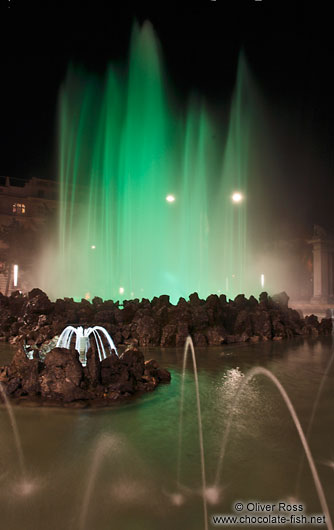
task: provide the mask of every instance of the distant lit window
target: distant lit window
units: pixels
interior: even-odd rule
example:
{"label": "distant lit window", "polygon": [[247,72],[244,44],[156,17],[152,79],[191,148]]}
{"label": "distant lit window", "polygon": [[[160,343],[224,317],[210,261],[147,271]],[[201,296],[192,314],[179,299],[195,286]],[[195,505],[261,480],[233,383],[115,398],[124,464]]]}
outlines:
{"label": "distant lit window", "polygon": [[12,212],[18,214],[25,214],[25,204],[21,203],[14,203],[12,208]]}

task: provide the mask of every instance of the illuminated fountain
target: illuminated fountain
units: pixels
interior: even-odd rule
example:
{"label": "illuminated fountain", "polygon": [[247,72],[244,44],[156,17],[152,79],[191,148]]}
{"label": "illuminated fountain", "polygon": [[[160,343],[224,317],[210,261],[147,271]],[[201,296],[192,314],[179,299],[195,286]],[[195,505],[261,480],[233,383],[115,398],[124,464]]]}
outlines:
{"label": "illuminated fountain", "polygon": [[118,355],[116,347],[112,339],[106,329],[100,326],[91,327],[84,329],[80,325],[77,329],[72,326],[67,326],[60,335],[56,345],[56,347],[60,347],[70,349],[71,341],[74,334],[76,338],[75,343],[75,349],[79,352],[80,360],[83,366],[86,366],[87,360],[87,353],[90,343],[90,337],[94,339],[100,360],[101,361],[107,357],[107,353],[103,341],[103,336],[106,340],[109,347],[109,353],[114,352]]}
{"label": "illuminated fountain", "polygon": [[[250,233],[259,215],[251,216],[249,210],[260,197],[261,164],[263,159],[262,120],[254,86],[244,55],[240,54],[234,92],[225,102],[225,118],[218,124],[216,114],[202,98],[192,95],[182,108],[166,83],[159,44],[150,23],[146,22],[141,28],[134,26],[130,47],[127,76],[111,63],[103,79],[71,67],[61,89],[59,100],[59,160],[60,208],[58,242],[45,253],[40,284],[52,297],[72,296],[77,299],[98,296],[107,299],[151,298],[164,293],[170,295],[173,302],[196,291],[203,298],[212,293],[225,293],[231,298],[240,293],[251,294],[258,291],[258,274],[250,274],[249,265],[253,263]],[[247,199],[252,188],[252,202]]]}

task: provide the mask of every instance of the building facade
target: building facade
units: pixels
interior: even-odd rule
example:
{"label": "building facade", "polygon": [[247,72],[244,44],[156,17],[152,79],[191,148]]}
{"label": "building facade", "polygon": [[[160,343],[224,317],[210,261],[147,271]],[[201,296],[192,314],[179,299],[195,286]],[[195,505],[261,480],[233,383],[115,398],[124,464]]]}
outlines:
{"label": "building facade", "polygon": [[[40,178],[33,177],[29,180],[18,179],[7,177],[0,177],[0,226],[9,225],[16,221],[23,225],[27,231],[38,232],[47,219],[49,219],[55,214],[58,203],[58,191],[56,182]],[[9,293],[20,288],[20,274],[18,281],[15,277],[12,270],[10,276],[10,280],[8,283],[8,266],[4,261],[0,261],[0,292],[5,293]],[[0,240],[0,249],[6,249],[6,245]],[[10,267],[14,267],[13,263]]]}

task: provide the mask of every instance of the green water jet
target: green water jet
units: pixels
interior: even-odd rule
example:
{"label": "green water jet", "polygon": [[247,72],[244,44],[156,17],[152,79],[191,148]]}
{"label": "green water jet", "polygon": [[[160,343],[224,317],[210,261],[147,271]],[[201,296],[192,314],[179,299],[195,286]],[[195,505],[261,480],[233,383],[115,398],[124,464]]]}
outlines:
{"label": "green water jet", "polygon": [[[103,79],[71,67],[61,90],[59,101],[59,166],[60,206],[58,246],[43,286],[51,296],[72,296],[76,298],[99,296],[105,299],[151,298],[162,293],[169,294],[174,302],[196,290],[202,298],[211,293],[225,293],[231,298],[240,292],[249,293],[259,291],[259,278],[248,278],[246,264],[251,262],[251,250],[248,239],[247,191],[251,183],[250,155],[254,111],[249,93],[249,75],[244,57],[240,54],[235,87],[226,123],[222,125],[202,98],[193,95],[186,106],[177,105],[165,80],[159,45],[151,24],[147,22],[140,29],[136,24],[133,29],[126,75],[121,68],[110,65]],[[230,199],[234,191],[241,191],[245,198],[239,205]],[[166,201],[167,195],[173,195],[174,201]]]}

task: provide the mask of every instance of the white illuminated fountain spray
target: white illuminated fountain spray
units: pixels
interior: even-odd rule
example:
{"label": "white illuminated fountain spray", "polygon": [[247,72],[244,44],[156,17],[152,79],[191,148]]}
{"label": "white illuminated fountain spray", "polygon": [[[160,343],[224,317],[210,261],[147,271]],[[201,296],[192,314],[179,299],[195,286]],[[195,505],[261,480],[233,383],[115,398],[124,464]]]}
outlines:
{"label": "white illuminated fountain spray", "polygon": [[[315,416],[319,403],[322,392],[329,373],[334,360],[334,352],[333,352],[328,363],[325,371],[322,377],[316,397],[313,405],[311,414],[307,428],[306,433],[306,438],[308,441],[311,433]],[[303,453],[300,460],[299,468],[297,476],[296,485],[296,492],[298,496],[300,485],[301,479],[305,458],[305,453]],[[333,308],[331,311],[333,312]]]}
{"label": "white illuminated fountain spray", "polygon": [[7,410],[14,438],[17,451],[20,468],[22,476],[25,480],[26,472],[24,458],[21,441],[12,407],[8,399],[5,390],[0,382],[0,392],[3,397],[6,409]]}
{"label": "white illuminated fountain spray", "polygon": [[0,383],[0,392],[3,397],[5,405],[9,418],[12,429],[13,434],[18,457],[20,469],[22,480],[16,487],[16,492],[24,496],[30,494],[35,488],[35,484],[27,479],[27,475],[24,456],[20,437],[16,421],[12,407],[1,382]]}
{"label": "white illuminated fountain spray", "polygon": [[108,356],[103,343],[102,336],[106,339],[110,349],[110,354],[113,350],[118,355],[116,347],[112,339],[106,329],[100,326],[91,327],[84,329],[81,325],[77,328],[68,325],[63,331],[59,337],[56,347],[62,347],[70,350],[71,341],[74,333],[76,337],[75,348],[79,353],[80,359],[83,366],[86,366],[87,360],[87,353],[90,343],[90,335],[95,341],[95,342],[99,356],[100,362]]}
{"label": "white illuminated fountain spray", "polygon": [[179,491],[174,497],[175,504],[180,504],[184,501],[181,492],[180,476],[181,470],[181,453],[182,439],[183,417],[184,391],[185,370],[186,370],[187,359],[189,348],[191,351],[193,364],[196,393],[198,423],[198,427],[200,450],[201,464],[202,486],[203,511],[204,517],[204,526],[205,530],[208,530],[207,498],[206,477],[204,450],[203,437],[202,422],[200,402],[198,378],[197,366],[194,346],[191,337],[188,336],[185,343],[183,363],[182,379],[180,403],[179,435],[178,446],[177,471],[177,483]]}
{"label": "white illuminated fountain spray", "polygon": [[257,375],[263,375],[272,381],[279,391],[290,413],[300,438],[311,471],[315,486],[322,509],[326,519],[326,523],[328,530],[333,530],[333,526],[328,506],[321,482],[315,465],[314,460],[305,435],[302,428],[296,412],[288,395],[284,388],[276,376],[266,369],[261,367],[255,367],[248,372],[239,386],[235,395],[232,410],[230,414],[225,432],[223,438],[220,455],[218,460],[216,476],[214,488],[217,488],[220,481],[223,463],[232,423],[234,413],[243,390],[248,383]]}
{"label": "white illuminated fountain spray", "polygon": [[94,491],[94,487],[101,464],[108,455],[115,455],[121,445],[119,440],[115,437],[110,435],[103,435],[97,441],[91,466],[89,471],[87,485],[84,493],[80,512],[79,525],[79,530],[84,530],[86,526],[86,521],[92,495]]}

